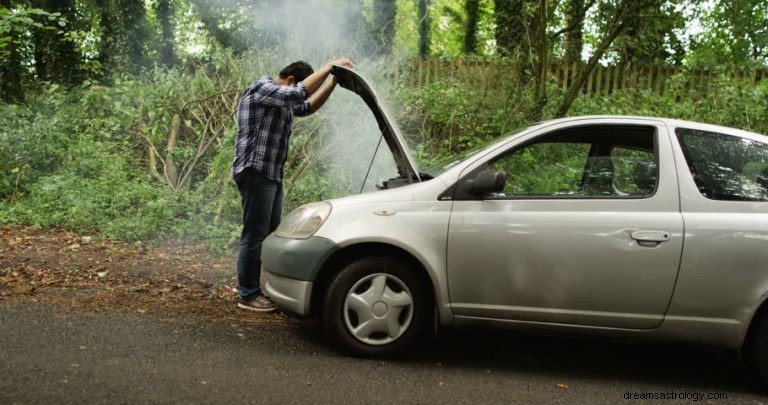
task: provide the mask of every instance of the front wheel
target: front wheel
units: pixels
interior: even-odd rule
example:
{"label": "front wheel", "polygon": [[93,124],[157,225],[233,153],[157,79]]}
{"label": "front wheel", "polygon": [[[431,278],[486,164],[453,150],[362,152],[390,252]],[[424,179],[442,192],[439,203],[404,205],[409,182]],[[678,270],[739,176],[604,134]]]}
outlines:
{"label": "front wheel", "polygon": [[397,259],[382,256],[365,258],[353,262],[345,267],[330,284],[323,306],[322,321],[327,332],[344,349],[354,354],[363,355],[385,356],[395,354],[412,347],[427,334],[432,324],[432,304],[427,286],[413,267]]}

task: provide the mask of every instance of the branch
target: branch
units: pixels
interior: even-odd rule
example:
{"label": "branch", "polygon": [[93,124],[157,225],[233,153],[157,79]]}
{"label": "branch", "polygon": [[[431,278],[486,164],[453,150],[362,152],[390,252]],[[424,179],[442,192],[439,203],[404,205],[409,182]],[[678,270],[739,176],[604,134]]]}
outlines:
{"label": "branch", "polygon": [[205,98],[192,100],[188,102],[182,107],[180,112],[183,114],[184,111],[192,104],[197,103],[201,103],[220,96],[227,94],[234,93],[238,93],[238,94],[242,91],[238,90],[228,90],[218,93],[216,93]]}
{"label": "branch", "polygon": [[583,23],[585,17],[590,8],[596,4],[598,0],[591,0],[585,7],[582,13],[580,14],[579,18],[569,25],[549,35],[550,39],[554,40],[559,36],[563,34],[574,30]]}
{"label": "branch", "polygon": [[573,84],[568,90],[563,101],[555,114],[555,118],[560,118],[565,116],[581,90],[587,79],[597,64],[599,60],[618,36],[625,30],[631,18],[637,18],[641,11],[654,3],[654,0],[648,0],[644,1],[636,0],[624,0],[617,11],[614,25],[602,40],[585,66],[580,72]]}

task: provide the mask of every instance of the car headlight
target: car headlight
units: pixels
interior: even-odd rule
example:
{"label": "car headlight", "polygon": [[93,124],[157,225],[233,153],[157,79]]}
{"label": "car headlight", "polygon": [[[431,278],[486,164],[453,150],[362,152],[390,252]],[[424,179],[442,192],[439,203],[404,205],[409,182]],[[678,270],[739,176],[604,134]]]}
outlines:
{"label": "car headlight", "polygon": [[331,211],[331,204],[327,202],[319,202],[304,205],[294,210],[284,218],[274,233],[281,237],[297,239],[306,239],[313,235],[320,227],[329,215]]}

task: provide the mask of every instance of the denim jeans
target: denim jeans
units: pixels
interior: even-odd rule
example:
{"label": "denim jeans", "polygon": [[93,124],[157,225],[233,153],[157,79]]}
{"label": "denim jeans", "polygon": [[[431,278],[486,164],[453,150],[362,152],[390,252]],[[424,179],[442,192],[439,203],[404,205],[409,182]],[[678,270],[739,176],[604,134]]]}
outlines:
{"label": "denim jeans", "polygon": [[253,168],[247,168],[234,177],[240,194],[243,211],[243,227],[240,240],[240,249],[237,264],[238,290],[241,298],[246,299],[256,297],[262,293],[260,286],[262,242],[268,234],[275,230],[280,223],[283,199],[283,190],[282,183],[269,179],[259,174]]}

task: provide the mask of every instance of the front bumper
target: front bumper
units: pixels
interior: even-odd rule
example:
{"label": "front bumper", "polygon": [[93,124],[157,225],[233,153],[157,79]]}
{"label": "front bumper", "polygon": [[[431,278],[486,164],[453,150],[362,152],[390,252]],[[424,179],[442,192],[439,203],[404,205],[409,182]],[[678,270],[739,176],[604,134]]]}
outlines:
{"label": "front bumper", "polygon": [[325,238],[313,237],[306,239],[292,239],[279,237],[271,234],[264,241],[262,247],[262,264],[267,274],[266,290],[271,299],[282,309],[302,315],[309,315],[312,289],[313,283],[320,269],[325,262],[338,247],[335,243]]}
{"label": "front bumper", "polygon": [[266,274],[267,280],[265,288],[268,295],[282,310],[293,312],[300,315],[309,315],[310,311],[311,294],[313,282],[296,280],[276,275],[267,271]]}

